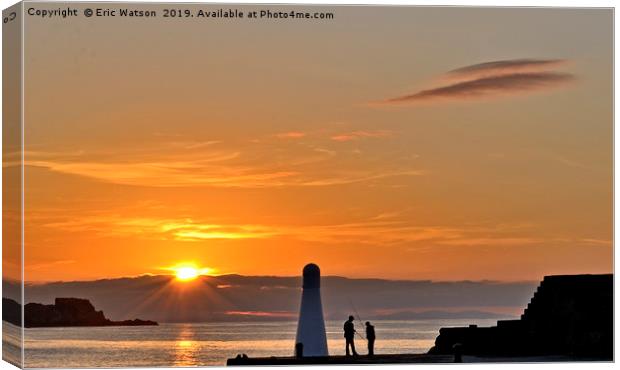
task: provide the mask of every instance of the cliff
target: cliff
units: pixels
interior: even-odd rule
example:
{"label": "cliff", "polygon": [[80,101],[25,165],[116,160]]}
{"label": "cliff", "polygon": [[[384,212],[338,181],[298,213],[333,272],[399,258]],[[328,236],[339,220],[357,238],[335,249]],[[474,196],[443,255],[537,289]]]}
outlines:
{"label": "cliff", "polygon": [[10,323],[17,326],[21,326],[21,305],[17,302],[11,299],[7,298],[2,298],[2,320]]}
{"label": "cliff", "polygon": [[474,325],[467,327],[445,328],[440,329],[435,345],[429,352],[436,354],[453,354],[455,346],[462,354],[481,356],[513,356],[564,355],[609,360],[613,359],[613,274],[604,275],[570,275],[545,277],[519,320],[505,320],[497,322],[497,326],[489,327],[478,327]]}
{"label": "cliff", "polygon": [[[36,303],[29,303],[24,306],[24,326],[29,328],[34,327],[60,327],[83,326],[132,326],[159,325],[155,321],[135,319],[134,320],[114,321],[107,319],[102,311],[97,311],[89,300],[76,298],[56,298],[54,305],[47,305]],[[3,297],[3,320],[10,322],[16,325],[20,325],[20,306],[17,302]],[[4,315],[6,311],[10,312],[10,317]],[[17,311],[18,317],[13,317]]]}

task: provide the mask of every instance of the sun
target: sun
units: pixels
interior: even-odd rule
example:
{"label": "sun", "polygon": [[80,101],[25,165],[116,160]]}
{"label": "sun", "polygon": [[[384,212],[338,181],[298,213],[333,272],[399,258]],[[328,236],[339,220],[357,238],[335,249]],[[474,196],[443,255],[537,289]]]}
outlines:
{"label": "sun", "polygon": [[194,280],[200,276],[212,274],[215,270],[211,268],[203,267],[197,267],[197,265],[193,263],[183,263],[172,267],[164,268],[167,270],[172,271],[177,280],[182,282],[186,282]]}
{"label": "sun", "polygon": [[198,277],[200,274],[199,270],[195,268],[191,267],[180,267],[176,269],[175,274],[177,279],[183,281],[187,281],[192,280]]}

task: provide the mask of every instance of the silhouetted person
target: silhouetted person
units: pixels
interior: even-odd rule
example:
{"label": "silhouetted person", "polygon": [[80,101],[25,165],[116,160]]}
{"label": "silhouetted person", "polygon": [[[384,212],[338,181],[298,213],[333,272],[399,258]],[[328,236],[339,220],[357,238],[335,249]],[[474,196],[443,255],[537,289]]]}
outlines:
{"label": "silhouetted person", "polygon": [[365,324],[366,326],[366,338],[368,342],[368,353],[369,357],[374,355],[374,345],[376,337],[375,334],[375,329],[373,325],[371,325],[371,323],[367,321]]}
{"label": "silhouetted person", "polygon": [[350,356],[349,345],[351,348],[352,353],[355,357],[358,355],[355,349],[354,338],[356,331],[353,324],[354,318],[353,316],[349,316],[348,320],[344,324],[344,335],[346,342],[346,356]]}

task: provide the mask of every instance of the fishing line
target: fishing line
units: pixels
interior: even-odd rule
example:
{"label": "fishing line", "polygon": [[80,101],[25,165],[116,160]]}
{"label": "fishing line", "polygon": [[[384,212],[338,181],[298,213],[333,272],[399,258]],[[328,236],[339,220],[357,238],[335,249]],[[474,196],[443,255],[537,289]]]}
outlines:
{"label": "fishing line", "polygon": [[[348,299],[350,304],[353,309],[362,328],[364,327],[364,323],[359,315],[358,311],[357,311],[355,306],[352,301],[350,297]],[[367,340],[366,339],[366,338],[360,334],[356,331],[354,332],[360,336],[360,338]]]}

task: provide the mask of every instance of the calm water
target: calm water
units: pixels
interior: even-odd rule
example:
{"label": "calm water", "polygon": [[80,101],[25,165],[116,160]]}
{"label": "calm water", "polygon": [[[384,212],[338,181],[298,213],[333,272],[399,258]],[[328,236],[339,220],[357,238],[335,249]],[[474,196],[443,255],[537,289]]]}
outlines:
{"label": "calm water", "polygon": [[[296,322],[279,322],[275,323],[215,323],[193,324],[162,324],[156,327],[49,328],[25,329],[26,367],[79,367],[184,366],[225,365],[226,359],[244,352],[251,357],[293,355],[293,350],[296,326]],[[377,336],[376,353],[424,353],[431,347],[440,327],[459,326],[475,323],[481,326],[493,325],[497,320],[449,320],[387,321],[375,321]],[[327,322],[328,343],[330,354],[343,354],[342,322]],[[357,345],[360,353],[365,353],[365,341],[357,339]],[[17,333],[18,328],[11,326]],[[5,323],[7,329],[11,325]]]}

